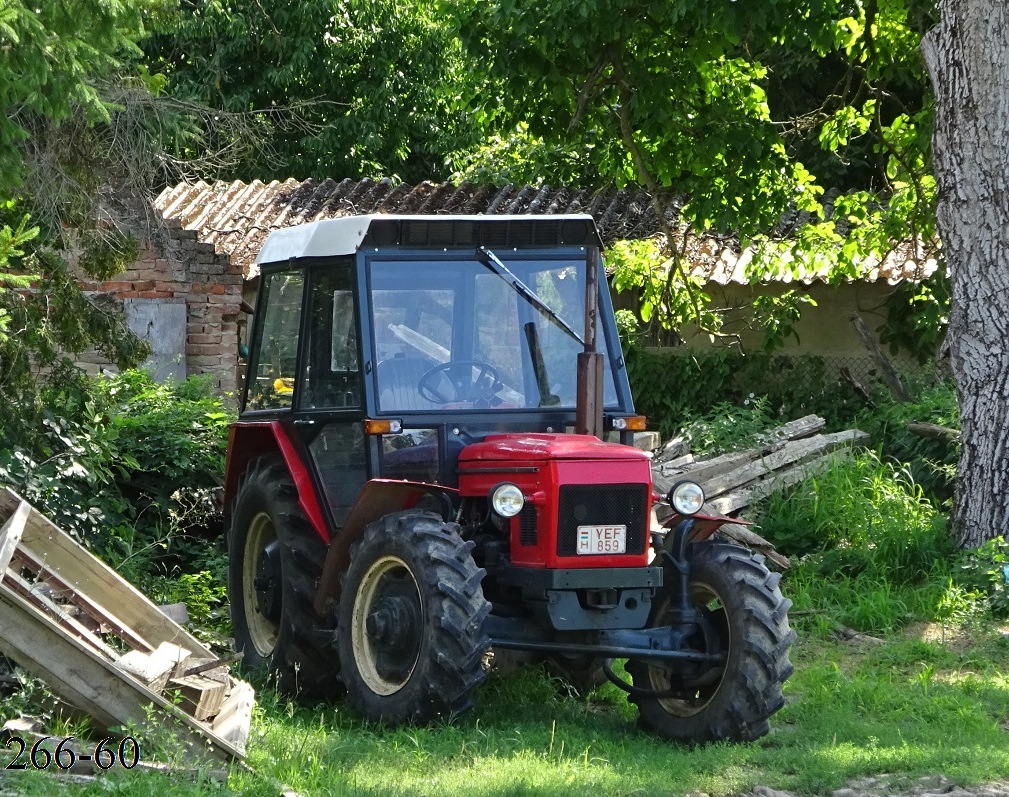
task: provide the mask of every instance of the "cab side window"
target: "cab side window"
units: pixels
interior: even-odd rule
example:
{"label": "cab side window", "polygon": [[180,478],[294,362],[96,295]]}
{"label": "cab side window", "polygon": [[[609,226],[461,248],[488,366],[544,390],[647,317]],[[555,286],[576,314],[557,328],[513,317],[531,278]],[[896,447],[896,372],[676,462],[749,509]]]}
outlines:
{"label": "cab side window", "polygon": [[306,367],[300,391],[299,404],[300,409],[345,409],[361,407],[361,383],[359,367],[356,315],[350,263],[343,266],[327,266],[315,274],[311,290],[309,312],[309,322],[305,344]]}
{"label": "cab side window", "polygon": [[255,353],[248,370],[247,410],[287,409],[291,407],[294,390],[299,332],[304,289],[304,274],[300,272],[277,272],[263,275],[261,290],[263,294],[260,305],[262,317],[257,320],[254,345]]}

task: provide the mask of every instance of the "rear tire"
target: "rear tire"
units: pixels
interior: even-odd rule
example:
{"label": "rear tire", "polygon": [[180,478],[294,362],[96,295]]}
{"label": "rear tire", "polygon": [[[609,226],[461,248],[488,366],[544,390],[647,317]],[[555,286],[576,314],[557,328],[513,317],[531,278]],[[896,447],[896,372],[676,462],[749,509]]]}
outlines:
{"label": "rear tire", "polygon": [[608,682],[602,660],[589,655],[569,656],[555,654],[546,656],[546,668],[550,673],[558,678],[571,690],[580,697],[584,697],[601,685]]}
{"label": "rear tire", "polygon": [[[781,575],[767,571],[762,557],[740,546],[713,543],[694,544],[690,559],[690,593],[695,605],[703,614],[707,633],[698,632],[687,641],[687,647],[705,652],[722,652],[725,658],[722,668],[702,670],[679,664],[666,668],[632,659],[626,666],[636,688],[665,694],[661,697],[632,696],[644,726],[674,740],[697,743],[721,740],[751,741],[769,732],[769,717],[784,705],[782,686],[793,670],[787,654],[796,634],[789,627],[787,612],[792,602],[782,596],[778,585]],[[667,614],[672,599],[669,592],[658,595],[649,627],[669,625]]]}
{"label": "rear tire", "polygon": [[233,508],[228,538],[229,556],[228,588],[236,649],[243,654],[242,668],[251,673],[264,673],[275,679],[278,689],[285,694],[327,698],[339,694],[338,661],[331,646],[324,644],[326,633],[320,618],[314,612],[313,602],[317,581],[321,573],[327,548],[302,511],[295,486],[284,462],[273,458],[261,458],[252,462],[242,478]]}
{"label": "rear tire", "polygon": [[428,722],[442,716],[453,717],[472,707],[472,693],[485,677],[484,660],[490,644],[483,625],[490,608],[480,585],[486,571],[476,566],[471,555],[474,543],[462,541],[455,524],[447,523],[433,513],[411,510],[391,514],[367,526],[361,540],[352,547],[351,562],[344,576],[339,610],[338,647],[349,702],[369,719],[394,724]]}

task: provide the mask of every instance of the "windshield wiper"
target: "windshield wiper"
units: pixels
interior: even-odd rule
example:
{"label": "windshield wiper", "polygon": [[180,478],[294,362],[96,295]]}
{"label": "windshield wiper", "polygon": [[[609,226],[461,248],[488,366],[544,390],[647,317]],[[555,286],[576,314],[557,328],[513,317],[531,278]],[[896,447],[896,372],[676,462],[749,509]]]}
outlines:
{"label": "windshield wiper", "polygon": [[573,338],[584,346],[586,341],[575,332],[573,328],[565,321],[531,289],[526,285],[486,246],[477,247],[477,257],[486,268],[500,277],[514,289],[519,294],[552,320]]}

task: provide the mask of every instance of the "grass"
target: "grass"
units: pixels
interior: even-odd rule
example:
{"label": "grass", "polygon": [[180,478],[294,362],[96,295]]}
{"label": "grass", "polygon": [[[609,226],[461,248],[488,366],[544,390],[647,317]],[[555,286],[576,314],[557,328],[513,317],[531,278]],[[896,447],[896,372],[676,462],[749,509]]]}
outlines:
{"label": "grass", "polygon": [[[423,728],[388,728],[365,723],[343,703],[311,706],[291,704],[268,688],[260,689],[249,743],[248,768],[234,766],[226,784],[153,774],[122,773],[85,786],[58,784],[46,773],[19,773],[15,793],[103,795],[276,795],[289,788],[306,797],[463,796],[522,797],[736,795],[760,785],[807,794],[826,794],[860,778],[888,775],[892,788],[938,773],[963,786],[1009,778],[1009,626],[999,627],[996,617],[1009,615],[1009,547],[1002,539],[966,556],[954,549],[943,518],[904,467],[893,467],[871,453],[840,462],[789,496],[773,497],[765,507],[760,531],[796,560],[783,581],[783,590],[794,602],[792,617],[799,636],[791,654],[796,674],[785,684],[786,706],[772,718],[771,734],[753,743],[689,747],[668,743],[637,728],[635,710],[611,684],[582,699],[566,696],[558,681],[536,668],[491,675],[478,694],[477,709],[454,722]],[[40,705],[37,682],[0,703],[6,717]],[[839,626],[879,637],[840,639]],[[50,733],[68,733],[67,727],[51,724]],[[179,751],[165,750],[164,761]]]}
{"label": "grass", "polygon": [[738,794],[759,785],[811,794],[825,794],[858,777],[888,774],[901,781],[939,773],[966,785],[1003,778],[1009,773],[1009,638],[993,629],[976,628],[969,642],[950,636],[945,643],[902,631],[880,644],[841,642],[825,636],[811,617],[800,614],[797,624],[800,634],[792,655],[797,671],[786,685],[787,706],[773,718],[771,735],[751,744],[719,744],[695,748],[670,744],[637,729],[634,711],[613,686],[603,686],[584,700],[566,697],[556,681],[535,668],[504,675],[493,674],[479,694],[478,709],[455,722],[424,728],[387,728],[366,724],[341,702],[323,706],[297,706],[261,689],[249,746],[249,771],[235,766],[227,785],[171,779],[158,774],[116,776],[86,787],[56,786],[47,775],[20,780],[18,794],[214,795],[220,794],[277,795],[285,787],[306,795],[519,796],[633,795]]}

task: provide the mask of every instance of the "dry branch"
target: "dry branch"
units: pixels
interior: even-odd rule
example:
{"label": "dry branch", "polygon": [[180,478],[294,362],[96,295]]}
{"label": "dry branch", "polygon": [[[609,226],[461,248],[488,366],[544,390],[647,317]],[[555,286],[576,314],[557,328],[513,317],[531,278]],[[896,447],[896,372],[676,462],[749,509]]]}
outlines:
{"label": "dry branch", "polygon": [[884,380],[895,398],[902,403],[906,403],[911,400],[911,396],[902,382],[895,368],[890,360],[881,349],[875,336],[858,313],[853,313],[849,319],[861,340],[878,365]]}
{"label": "dry branch", "polygon": [[959,430],[931,423],[923,422],[910,422],[907,426],[908,430],[917,435],[930,438],[954,440],[960,440],[961,434]]}

